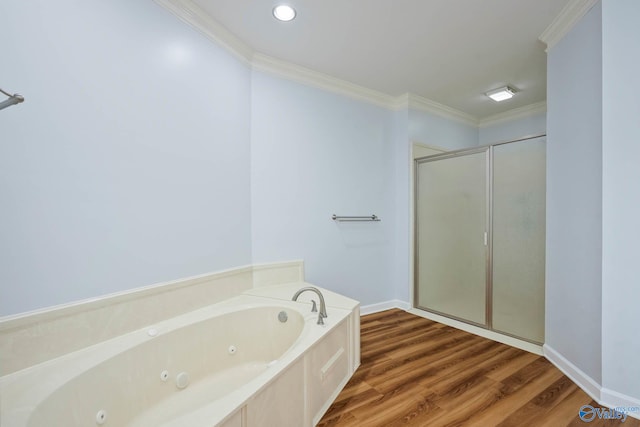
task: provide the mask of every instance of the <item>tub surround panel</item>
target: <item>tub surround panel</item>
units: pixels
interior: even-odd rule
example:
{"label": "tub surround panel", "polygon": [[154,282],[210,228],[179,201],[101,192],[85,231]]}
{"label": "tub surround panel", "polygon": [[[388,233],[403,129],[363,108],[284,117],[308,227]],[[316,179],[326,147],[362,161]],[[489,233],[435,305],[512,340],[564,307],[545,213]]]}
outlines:
{"label": "tub surround panel", "polygon": [[243,427],[244,419],[246,419],[245,411],[246,410],[242,409],[237,411],[228,418],[221,423],[220,423],[219,427]]}
{"label": "tub surround panel", "polygon": [[251,287],[251,268],[243,268],[231,274],[216,274],[162,284],[147,288],[55,308],[11,319],[0,321],[0,375],[5,375],[62,355],[84,348],[159,321],[208,305],[227,299]]}
{"label": "tub surround panel", "polygon": [[344,344],[352,342],[349,338],[350,332],[348,323],[344,323],[322,339],[309,354],[306,360],[306,374],[307,382],[315,385],[308,390],[308,405],[313,426],[317,424],[344,386],[350,377],[349,347]]}
{"label": "tub surround panel", "polygon": [[272,263],[253,265],[253,287],[255,288],[293,282],[300,282],[304,280],[304,264],[302,260],[295,260],[297,261],[285,262],[276,264]]}
{"label": "tub surround panel", "polygon": [[296,362],[266,388],[248,402],[246,411],[247,415],[247,422],[242,426],[303,426],[308,425],[305,421],[305,393],[304,358]]}
{"label": "tub surround panel", "polygon": [[256,281],[259,286],[272,283],[300,282],[303,278],[303,261],[284,262],[242,267],[139,288],[102,297],[11,316],[0,318],[0,377],[11,373],[141,328],[145,326],[219,302],[238,295],[254,286],[254,272]]}

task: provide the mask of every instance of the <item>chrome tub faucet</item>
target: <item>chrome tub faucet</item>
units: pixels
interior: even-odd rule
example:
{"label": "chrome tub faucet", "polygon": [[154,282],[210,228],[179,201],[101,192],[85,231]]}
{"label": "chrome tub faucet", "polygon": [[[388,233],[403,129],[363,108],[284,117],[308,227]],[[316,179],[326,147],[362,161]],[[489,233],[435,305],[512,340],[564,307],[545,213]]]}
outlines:
{"label": "chrome tub faucet", "polygon": [[[292,298],[292,301],[297,301],[298,297],[305,291],[310,291],[315,292],[318,296],[320,303],[320,309],[317,324],[320,325],[324,325],[323,318],[327,318],[327,315],[325,301],[323,296],[319,289],[310,286],[302,288],[296,292]],[[317,312],[315,301],[312,300],[313,305],[312,306],[312,312]]]}

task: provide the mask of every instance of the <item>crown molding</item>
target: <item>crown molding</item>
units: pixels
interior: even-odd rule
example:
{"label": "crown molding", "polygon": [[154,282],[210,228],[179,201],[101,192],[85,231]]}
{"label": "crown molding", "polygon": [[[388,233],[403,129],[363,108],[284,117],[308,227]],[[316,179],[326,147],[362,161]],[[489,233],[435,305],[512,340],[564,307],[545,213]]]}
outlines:
{"label": "crown molding", "polygon": [[537,114],[544,113],[547,111],[546,101],[540,102],[517,108],[512,109],[505,112],[490,116],[479,120],[478,127],[482,128],[518,119],[526,118]]}
{"label": "crown molding", "polygon": [[547,45],[546,52],[553,48],[589,11],[599,0],[570,0],[567,4],[540,36],[538,39]]}
{"label": "crown molding", "polygon": [[[478,127],[492,120],[504,121],[521,117],[534,113],[526,107],[514,110],[482,120],[468,114],[418,95],[407,93],[397,97],[365,87],[304,67],[257,52],[250,46],[241,40],[211,17],[208,13],[191,0],[153,0],[159,5],[163,7],[180,19],[200,32],[209,39],[235,56],[243,63],[254,70],[267,73],[331,92],[393,110],[412,109],[429,113],[471,126]],[[588,1],[594,3],[598,0],[571,0],[570,4]]]}
{"label": "crown molding", "polygon": [[391,106],[394,109],[398,109],[407,108],[426,112],[448,119],[472,126],[477,127],[479,122],[477,118],[473,116],[450,107],[412,93],[407,93],[397,98]]}
{"label": "crown molding", "polygon": [[389,108],[394,104],[395,98],[390,95],[371,89],[307,68],[285,61],[260,53],[254,53],[251,63],[254,70],[276,75],[294,81],[322,89],[356,99],[365,101],[378,106]]}
{"label": "crown molding", "polygon": [[205,11],[191,0],[153,0],[158,4],[166,9],[184,22],[188,24],[200,32],[209,39],[225,49],[236,57],[246,65],[250,65],[254,52],[253,48],[241,40],[231,32],[215,20]]}

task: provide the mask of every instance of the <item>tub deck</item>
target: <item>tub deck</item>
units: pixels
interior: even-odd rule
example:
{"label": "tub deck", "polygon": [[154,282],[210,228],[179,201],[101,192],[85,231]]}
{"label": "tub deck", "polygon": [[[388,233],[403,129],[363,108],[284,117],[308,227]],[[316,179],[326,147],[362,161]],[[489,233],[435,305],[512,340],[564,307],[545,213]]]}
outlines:
{"label": "tub deck", "polygon": [[[106,411],[105,425],[140,427],[144,426],[189,427],[220,425],[238,427],[256,425],[256,405],[270,406],[276,414],[291,403],[286,393],[272,393],[271,388],[283,384],[301,396],[307,396],[306,389],[324,389],[312,381],[326,383],[327,390],[308,405],[302,404],[303,413],[291,413],[297,419],[288,425],[314,425],[359,364],[359,330],[359,307],[355,301],[352,309],[328,305],[329,316],[323,326],[317,325],[317,313],[311,313],[308,298],[297,302],[289,301],[289,296],[302,286],[298,284],[256,290],[132,332],[0,378],[0,425],[27,427],[46,425],[94,425],[99,411]],[[189,372],[190,384],[182,390],[176,386],[176,375],[181,371]],[[277,321],[279,310],[288,312],[288,322]],[[243,324],[243,317],[253,317],[254,326]],[[237,345],[237,353],[224,351],[231,345]],[[164,370],[170,372],[165,382],[159,374]],[[210,332],[215,323],[222,327],[220,332]],[[245,351],[249,346],[256,355],[248,356]],[[332,299],[337,299],[334,294],[324,291]]]}

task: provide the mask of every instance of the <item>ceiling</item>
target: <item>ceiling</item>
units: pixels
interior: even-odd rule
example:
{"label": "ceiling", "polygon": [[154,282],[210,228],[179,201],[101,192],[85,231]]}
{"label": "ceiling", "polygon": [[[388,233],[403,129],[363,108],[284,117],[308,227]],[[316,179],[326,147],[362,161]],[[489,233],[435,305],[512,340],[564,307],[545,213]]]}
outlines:
{"label": "ceiling", "polygon": [[[203,11],[254,51],[395,97],[408,93],[418,95],[467,114],[479,120],[513,109],[541,102],[546,99],[546,59],[545,46],[538,38],[560,13],[570,0],[287,0],[297,11],[296,20],[286,23],[276,21],[271,10],[278,0],[193,0]],[[511,100],[497,103],[484,96],[485,92],[508,84],[519,91]]]}

